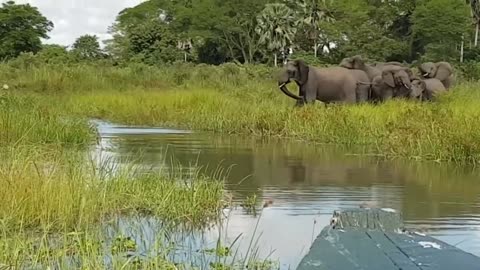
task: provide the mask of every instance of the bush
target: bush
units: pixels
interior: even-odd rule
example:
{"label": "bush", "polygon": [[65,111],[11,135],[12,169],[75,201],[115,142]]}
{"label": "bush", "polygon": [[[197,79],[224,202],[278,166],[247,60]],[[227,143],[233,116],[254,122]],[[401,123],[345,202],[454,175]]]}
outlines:
{"label": "bush", "polygon": [[457,80],[462,80],[476,81],[480,80],[480,62],[470,61],[469,61],[456,65],[456,74]]}

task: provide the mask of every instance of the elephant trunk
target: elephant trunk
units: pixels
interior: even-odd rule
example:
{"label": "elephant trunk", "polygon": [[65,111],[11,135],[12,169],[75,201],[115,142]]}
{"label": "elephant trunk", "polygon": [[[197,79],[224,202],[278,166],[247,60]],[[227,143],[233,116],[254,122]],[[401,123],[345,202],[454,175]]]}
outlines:
{"label": "elephant trunk", "polygon": [[296,100],[302,100],[302,98],[290,92],[287,87],[286,88],[287,83],[280,83],[279,81],[279,87],[282,92],[288,96]]}

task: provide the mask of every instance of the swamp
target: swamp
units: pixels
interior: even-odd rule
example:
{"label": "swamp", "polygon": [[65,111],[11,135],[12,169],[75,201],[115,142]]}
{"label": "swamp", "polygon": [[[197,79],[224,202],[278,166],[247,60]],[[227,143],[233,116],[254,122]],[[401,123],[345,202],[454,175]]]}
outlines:
{"label": "swamp", "polygon": [[[83,35],[68,49],[61,45],[44,43],[54,26],[34,5],[1,1],[0,25],[10,26],[0,30],[0,246],[0,269],[295,269],[336,210],[359,208],[385,208],[401,212],[407,229],[428,235],[480,257],[480,74],[478,42],[478,1],[435,0],[415,1],[293,1],[178,1],[148,0],[121,11],[114,20],[112,37],[102,49],[96,36]],[[280,83],[279,74],[302,61],[310,70],[336,68],[347,59],[359,59],[380,70],[389,63],[411,76],[398,87],[412,91],[411,83],[430,79],[421,67],[425,63],[446,63],[453,69],[454,83],[433,98],[398,94],[395,89],[373,101],[374,79],[365,83],[369,92],[365,102],[325,104],[320,94],[312,101],[295,75]],[[298,102],[281,92],[288,81],[290,90],[306,103]],[[275,24],[289,30],[275,36]],[[307,14],[321,14],[306,21]],[[367,20],[372,26],[359,26]],[[345,72],[357,68],[353,63]],[[451,21],[439,21],[438,16]]]}

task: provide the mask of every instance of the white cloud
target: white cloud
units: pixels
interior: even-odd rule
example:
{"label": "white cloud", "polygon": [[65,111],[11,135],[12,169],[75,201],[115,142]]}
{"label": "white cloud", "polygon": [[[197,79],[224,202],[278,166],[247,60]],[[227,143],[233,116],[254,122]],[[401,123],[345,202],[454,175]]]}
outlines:
{"label": "white cloud", "polygon": [[[108,27],[112,25],[118,13],[125,8],[135,6],[145,0],[16,0],[16,4],[21,4],[28,3],[38,8],[43,15],[53,22],[55,26],[52,32],[49,33],[50,39],[46,40],[45,43],[54,43],[68,46],[72,44],[77,37],[86,34],[95,34],[102,40],[106,39],[110,37],[107,33]],[[0,0],[0,4],[8,1],[6,0]]]}

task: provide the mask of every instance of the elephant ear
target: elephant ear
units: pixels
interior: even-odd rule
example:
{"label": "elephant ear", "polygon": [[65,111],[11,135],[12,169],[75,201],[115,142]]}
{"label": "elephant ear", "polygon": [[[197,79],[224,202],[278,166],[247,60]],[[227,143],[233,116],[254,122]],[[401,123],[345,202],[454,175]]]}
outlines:
{"label": "elephant ear", "polygon": [[435,78],[439,79],[441,81],[448,79],[448,77],[452,74],[452,70],[451,66],[445,63],[441,63],[437,65],[437,71],[435,75]]}
{"label": "elephant ear", "polygon": [[304,85],[308,80],[309,67],[305,62],[301,60],[297,60],[297,62],[296,62],[299,75],[299,85]]}
{"label": "elephant ear", "polygon": [[393,88],[394,86],[395,88],[395,81],[393,75],[394,74],[390,71],[383,71],[382,74],[382,78],[385,83],[389,86]]}

